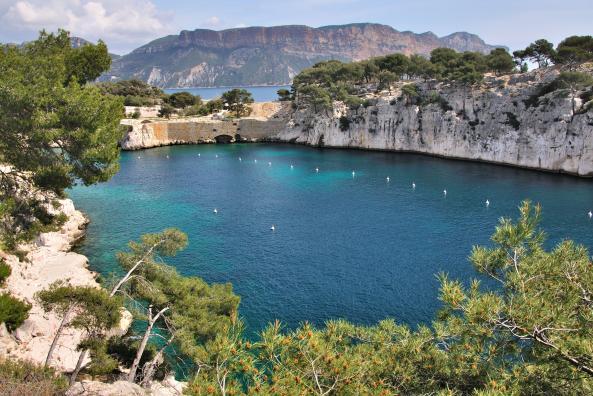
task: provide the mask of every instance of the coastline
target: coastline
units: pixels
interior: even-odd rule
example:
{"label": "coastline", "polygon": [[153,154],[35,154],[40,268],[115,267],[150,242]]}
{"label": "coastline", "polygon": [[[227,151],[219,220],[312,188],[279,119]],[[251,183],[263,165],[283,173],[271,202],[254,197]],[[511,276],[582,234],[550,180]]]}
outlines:
{"label": "coastline", "polygon": [[[18,298],[26,301],[32,305],[29,316],[21,326],[12,334],[8,333],[4,325],[0,325],[0,356],[7,358],[27,360],[39,364],[43,364],[46,356],[60,323],[60,319],[54,313],[46,314],[35,300],[35,293],[46,288],[55,281],[66,279],[71,285],[101,287],[96,280],[96,274],[89,269],[87,257],[72,251],[73,246],[85,236],[88,219],[84,214],[76,209],[71,199],[61,199],[58,211],[67,215],[68,219],[58,231],[40,234],[34,241],[19,247],[26,252],[26,260],[21,261],[16,256],[0,251],[0,257],[3,257],[13,271],[1,291],[6,291]],[[62,372],[72,371],[76,365],[79,354],[76,347],[83,335],[82,331],[68,328],[60,338],[51,366]],[[125,333],[131,322],[131,314],[125,310],[117,332]]]}

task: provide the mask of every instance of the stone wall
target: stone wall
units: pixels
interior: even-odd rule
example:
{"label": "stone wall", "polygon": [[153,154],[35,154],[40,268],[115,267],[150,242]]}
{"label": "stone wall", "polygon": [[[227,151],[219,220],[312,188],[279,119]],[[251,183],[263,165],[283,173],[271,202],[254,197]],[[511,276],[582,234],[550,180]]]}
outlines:
{"label": "stone wall", "polygon": [[175,144],[187,144],[214,143],[220,136],[230,136],[233,140],[254,142],[264,140],[276,135],[286,127],[289,104],[284,104],[270,102],[254,104],[253,109],[254,116],[237,119],[227,119],[219,120],[212,117],[203,117],[166,120],[158,119],[125,119],[121,123],[128,126],[128,130],[124,138],[121,142],[121,147],[125,150],[133,150]]}

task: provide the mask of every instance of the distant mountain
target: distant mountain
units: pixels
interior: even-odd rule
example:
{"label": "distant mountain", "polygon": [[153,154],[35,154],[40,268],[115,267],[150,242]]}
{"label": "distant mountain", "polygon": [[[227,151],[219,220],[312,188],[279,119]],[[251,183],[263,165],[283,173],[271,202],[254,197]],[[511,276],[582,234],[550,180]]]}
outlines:
{"label": "distant mountain", "polygon": [[460,51],[477,51],[486,53],[497,47],[487,44],[478,36],[463,32],[456,33],[440,38],[431,32],[419,34],[407,31],[401,32],[385,25],[365,23],[314,28],[303,26],[251,27],[217,31],[202,29],[191,31],[181,31],[179,35],[171,35],[153,41],[125,55],[114,60],[111,71],[102,76],[102,80],[112,80],[136,78],[161,87],[178,87],[288,84],[299,71],[322,60],[335,59],[345,61],[360,60],[396,52],[407,54],[428,54],[436,47],[448,47]]}

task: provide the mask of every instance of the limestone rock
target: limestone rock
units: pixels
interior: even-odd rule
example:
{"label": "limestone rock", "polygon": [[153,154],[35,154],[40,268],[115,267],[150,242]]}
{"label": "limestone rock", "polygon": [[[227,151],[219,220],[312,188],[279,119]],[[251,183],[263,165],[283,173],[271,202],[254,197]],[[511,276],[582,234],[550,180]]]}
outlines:
{"label": "limestone rock", "polygon": [[[297,110],[282,131],[275,136],[276,140],[316,146],[322,144],[327,147],[346,147],[423,153],[446,157],[484,161],[584,176],[593,176],[593,110],[573,113],[571,99],[551,93],[533,107],[528,101],[540,85],[553,80],[558,74],[558,70],[551,68],[546,70],[501,77],[488,76],[483,87],[471,89],[452,84],[429,82],[414,82],[426,96],[434,95],[434,101],[414,106],[401,98],[401,82],[392,95],[387,92],[370,100],[370,106],[351,110],[338,101],[330,114],[314,114],[308,109]],[[348,122],[347,129],[340,120],[343,116]]]}
{"label": "limestone rock", "polygon": [[81,382],[77,382],[66,392],[66,396],[145,396],[151,394],[138,385],[127,381],[119,381],[112,383],[106,383],[95,381],[83,381]]}

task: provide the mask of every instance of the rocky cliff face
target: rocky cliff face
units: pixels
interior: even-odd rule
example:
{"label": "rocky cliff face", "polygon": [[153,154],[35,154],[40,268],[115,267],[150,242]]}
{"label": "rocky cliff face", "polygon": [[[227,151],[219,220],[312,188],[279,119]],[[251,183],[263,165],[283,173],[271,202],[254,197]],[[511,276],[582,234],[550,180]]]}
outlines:
{"label": "rocky cliff face", "polygon": [[287,84],[301,70],[323,60],[334,59],[347,61],[356,60],[398,52],[408,54],[427,54],[436,47],[448,47],[461,51],[469,50],[487,52],[494,48],[476,36],[468,33],[457,33],[440,38],[430,32],[421,34],[409,32],[400,32],[388,26],[376,24],[353,24],[315,28],[300,26],[254,27],[217,31],[200,29],[192,31],[183,31],[178,35],[169,36],[153,41],[114,61],[112,68],[102,79],[122,79],[137,78],[162,87],[217,86],[279,84]]}
{"label": "rocky cliff face", "polygon": [[582,100],[577,97],[574,102],[577,112],[573,113],[572,97],[555,92],[541,97],[538,104],[531,105],[530,100],[540,85],[555,78],[559,71],[551,69],[499,78],[489,77],[484,87],[471,89],[453,85],[429,83],[417,83],[424,98],[423,104],[412,104],[410,100],[402,99],[399,88],[369,101],[373,105],[352,110],[337,102],[332,113],[314,114],[309,109],[301,109],[294,113],[285,130],[275,137],[282,141],[328,146],[415,152],[448,157],[492,162],[592,177],[593,173],[593,106],[583,106]]}

